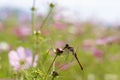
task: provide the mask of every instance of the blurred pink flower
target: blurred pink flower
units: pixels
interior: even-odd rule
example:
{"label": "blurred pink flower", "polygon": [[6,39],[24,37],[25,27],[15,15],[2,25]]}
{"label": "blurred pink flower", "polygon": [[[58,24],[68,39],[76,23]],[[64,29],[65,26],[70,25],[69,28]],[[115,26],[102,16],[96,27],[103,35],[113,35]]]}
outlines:
{"label": "blurred pink flower", "polygon": [[84,40],[84,41],[82,46],[83,50],[90,50],[95,47],[95,44],[93,40],[91,39],[88,39]]}
{"label": "blurred pink flower", "polygon": [[98,39],[95,41],[96,45],[105,45],[113,43],[119,43],[120,41],[119,42],[120,38],[116,36],[109,36],[111,37],[107,37],[99,39]]}
{"label": "blurred pink flower", "polygon": [[111,37],[107,37],[106,40],[106,41],[108,44],[113,43],[117,43],[118,40],[120,40],[119,37],[115,36],[109,36]]}
{"label": "blurred pink flower", "polygon": [[31,28],[27,26],[19,26],[21,27],[17,27],[14,31],[15,35],[21,38],[24,38],[28,36],[32,33]]}
{"label": "blurred pink flower", "polygon": [[10,65],[14,68],[13,69],[17,71],[18,70],[31,68],[29,67],[36,67],[37,66],[38,56],[39,55],[35,55],[34,60],[33,59],[33,55],[31,50],[30,49],[26,49],[22,47],[18,47],[16,51],[14,50],[13,50],[9,52],[9,57],[8,55],[9,59],[9,61]]}
{"label": "blurred pink flower", "polygon": [[64,46],[65,44],[65,42],[63,41],[56,41],[55,46],[56,48],[60,48]]}
{"label": "blurred pink flower", "polygon": [[104,52],[102,50],[95,48],[93,48],[92,51],[93,55],[97,58],[101,58],[103,56]]}
{"label": "blurred pink flower", "polygon": [[61,22],[55,22],[54,25],[55,28],[59,29],[63,29],[67,26],[63,23]]}
{"label": "blurred pink flower", "polygon": [[95,39],[95,44],[98,45],[106,45],[107,43],[108,42],[104,39],[97,39],[96,41]]}

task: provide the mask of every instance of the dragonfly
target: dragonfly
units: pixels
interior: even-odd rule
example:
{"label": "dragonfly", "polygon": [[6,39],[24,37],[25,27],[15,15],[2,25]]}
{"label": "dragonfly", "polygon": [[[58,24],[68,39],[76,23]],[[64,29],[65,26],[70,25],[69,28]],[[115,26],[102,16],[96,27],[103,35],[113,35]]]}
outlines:
{"label": "dragonfly", "polygon": [[64,52],[66,50],[72,52],[73,57],[74,56],[78,63],[82,71],[83,69],[83,67],[80,61],[79,60],[75,50],[73,47],[69,46],[69,44],[66,44],[64,48],[63,49]]}
{"label": "dragonfly", "polygon": [[82,71],[83,69],[83,67],[79,60],[75,51],[73,47],[69,46],[69,44],[66,44],[64,48],[63,46],[63,49],[61,49],[57,48],[55,53],[56,55],[53,60],[50,66],[49,67],[49,68],[46,75],[45,80],[46,80],[47,77],[49,72],[50,72],[51,67],[52,67],[54,62],[56,61],[57,57],[63,54],[65,50],[72,52],[73,55],[77,61]]}

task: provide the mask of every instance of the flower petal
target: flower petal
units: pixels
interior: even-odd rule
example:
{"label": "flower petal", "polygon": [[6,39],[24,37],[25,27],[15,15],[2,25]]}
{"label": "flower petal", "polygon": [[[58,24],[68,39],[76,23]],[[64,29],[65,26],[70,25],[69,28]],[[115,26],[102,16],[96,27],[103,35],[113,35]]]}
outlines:
{"label": "flower petal", "polygon": [[33,55],[32,56],[32,51],[29,49],[25,49],[25,56],[28,57],[32,57]]}
{"label": "flower petal", "polygon": [[19,58],[24,60],[26,58],[25,53],[25,49],[22,47],[18,47],[17,50],[18,56],[21,57]]}
{"label": "flower petal", "polygon": [[20,60],[18,56],[16,51],[12,50],[13,51],[10,51],[8,55],[10,64],[12,66],[15,68],[16,66],[20,66],[19,60]]}

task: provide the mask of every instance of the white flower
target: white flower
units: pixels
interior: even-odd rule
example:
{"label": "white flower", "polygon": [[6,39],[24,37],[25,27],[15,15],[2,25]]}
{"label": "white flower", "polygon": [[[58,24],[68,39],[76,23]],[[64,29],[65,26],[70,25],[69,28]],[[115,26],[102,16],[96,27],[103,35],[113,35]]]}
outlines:
{"label": "white flower", "polygon": [[0,51],[5,51],[9,50],[10,46],[9,47],[8,43],[5,42],[1,42],[0,45]]}

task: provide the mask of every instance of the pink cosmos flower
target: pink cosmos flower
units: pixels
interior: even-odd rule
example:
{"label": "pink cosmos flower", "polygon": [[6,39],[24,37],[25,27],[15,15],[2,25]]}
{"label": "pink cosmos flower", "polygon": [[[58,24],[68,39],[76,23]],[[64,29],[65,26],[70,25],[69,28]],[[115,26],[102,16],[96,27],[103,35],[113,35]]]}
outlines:
{"label": "pink cosmos flower", "polygon": [[111,36],[107,37],[98,39],[95,41],[96,45],[105,45],[113,43],[119,43],[120,42],[119,39],[120,41],[119,37],[115,36]]}
{"label": "pink cosmos flower", "polygon": [[24,38],[30,35],[32,32],[30,27],[23,25],[24,26],[17,27],[14,31],[15,35],[20,38]]}
{"label": "pink cosmos flower", "polygon": [[107,37],[106,40],[108,44],[114,43],[118,43],[117,42],[119,39],[119,37],[115,36],[109,36],[111,37]]}
{"label": "pink cosmos flower", "polygon": [[101,58],[103,56],[104,52],[102,50],[95,48],[93,50],[92,48],[93,55],[97,58]]}
{"label": "pink cosmos flower", "polygon": [[93,50],[92,48],[92,53],[94,57],[95,57],[97,62],[103,62],[104,58],[103,60],[104,56],[104,51],[96,48],[94,48]]}
{"label": "pink cosmos flower", "polygon": [[65,44],[65,42],[63,41],[56,41],[55,46],[56,48],[60,48],[64,46]]}
{"label": "pink cosmos flower", "polygon": [[55,28],[60,29],[65,29],[66,25],[64,23],[60,22],[55,22],[54,25]]}
{"label": "pink cosmos flower", "polygon": [[106,45],[107,43],[106,39],[97,39],[95,42],[96,45]]}
{"label": "pink cosmos flower", "polygon": [[83,41],[83,45],[82,46],[83,50],[84,50],[87,51],[85,50],[90,50],[95,47],[95,44],[93,40],[91,39],[87,39]]}
{"label": "pink cosmos flower", "polygon": [[38,56],[39,55],[35,55],[34,60],[33,59],[33,55],[31,50],[30,49],[26,49],[22,47],[18,47],[16,51],[14,50],[10,51],[8,55],[9,59],[9,61],[10,65],[14,68],[13,69],[17,71],[18,70],[31,68],[29,67],[36,67],[37,66]]}

